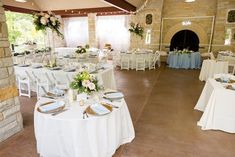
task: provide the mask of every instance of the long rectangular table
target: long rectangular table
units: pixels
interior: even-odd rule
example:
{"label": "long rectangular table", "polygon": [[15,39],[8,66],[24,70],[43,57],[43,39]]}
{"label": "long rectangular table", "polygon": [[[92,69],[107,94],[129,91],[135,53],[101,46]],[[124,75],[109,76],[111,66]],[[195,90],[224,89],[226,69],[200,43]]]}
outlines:
{"label": "long rectangular table", "polygon": [[[30,76],[31,82],[36,82],[36,78],[32,75],[32,71],[40,80],[44,80],[48,79],[46,75],[47,74],[51,80],[51,81],[58,81],[63,84],[69,84],[71,80],[72,81],[74,77],[78,72],[79,71],[73,72],[66,72],[62,70],[50,70],[46,68],[43,68],[35,69],[31,67],[22,67],[14,66],[16,76],[23,77],[29,76],[25,73],[27,72]],[[112,66],[111,66],[108,68],[103,70],[99,70],[97,74],[94,74],[98,76],[99,83],[103,85],[105,89],[116,89],[116,84],[114,76],[114,71]],[[32,91],[36,91],[36,84],[32,84],[31,89]],[[52,73],[56,78],[56,80],[52,77]]]}
{"label": "long rectangular table", "polygon": [[[216,81],[213,77],[207,80],[207,81],[199,99],[194,109],[204,112],[197,124],[203,129],[201,130],[220,130],[231,133],[235,133],[235,91],[233,90],[227,89],[223,86],[227,85]],[[235,80],[234,76],[230,75],[230,79],[231,78]],[[218,75],[214,77],[219,77],[222,75]]]}
{"label": "long rectangular table", "polygon": [[170,68],[183,69],[200,69],[201,65],[201,56],[199,52],[195,52],[187,54],[181,54],[173,52],[170,52],[167,59],[167,64],[168,64]]}

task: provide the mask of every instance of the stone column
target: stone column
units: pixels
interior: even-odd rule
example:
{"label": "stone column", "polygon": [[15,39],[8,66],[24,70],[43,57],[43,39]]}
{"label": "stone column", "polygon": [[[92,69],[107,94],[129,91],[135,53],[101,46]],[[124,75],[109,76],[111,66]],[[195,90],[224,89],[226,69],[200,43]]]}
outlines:
{"label": "stone column", "polygon": [[23,129],[22,118],[20,111],[20,103],[18,97],[18,91],[16,85],[16,81],[14,71],[12,55],[9,47],[10,45],[9,41],[8,40],[8,34],[5,15],[4,13],[4,9],[2,8],[2,4],[0,1],[0,142],[15,134]]}
{"label": "stone column", "polygon": [[88,23],[89,39],[89,43],[90,47],[98,47],[98,43],[96,33],[96,13],[89,13],[88,16]]}

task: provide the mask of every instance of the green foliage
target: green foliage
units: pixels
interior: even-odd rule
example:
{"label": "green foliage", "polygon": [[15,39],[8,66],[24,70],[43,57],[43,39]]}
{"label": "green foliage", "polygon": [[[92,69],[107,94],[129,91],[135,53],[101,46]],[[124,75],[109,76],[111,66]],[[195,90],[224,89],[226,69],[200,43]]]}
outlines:
{"label": "green foliage", "polygon": [[[35,28],[34,28],[32,15],[30,14],[17,13],[13,12],[6,11],[6,19],[8,28],[9,40],[11,44],[20,45],[28,41],[33,41],[37,43],[37,45],[42,45],[40,46],[44,47],[44,34],[40,32],[36,32]],[[21,49],[20,51],[22,51]]]}
{"label": "green foliage", "polygon": [[77,54],[81,54],[86,53],[86,48],[84,48],[81,46],[76,47],[79,48],[75,51]]}
{"label": "green foliage", "polygon": [[132,22],[131,21],[129,31],[132,33],[134,33],[139,36],[142,38],[140,39],[143,39],[144,29],[144,28],[139,25],[139,23],[136,24]]}

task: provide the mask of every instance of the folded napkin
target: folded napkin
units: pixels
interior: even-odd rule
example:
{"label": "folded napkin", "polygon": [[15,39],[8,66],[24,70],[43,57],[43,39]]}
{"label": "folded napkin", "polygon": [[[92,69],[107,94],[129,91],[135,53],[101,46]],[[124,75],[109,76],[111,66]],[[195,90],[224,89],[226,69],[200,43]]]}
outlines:
{"label": "folded napkin", "polygon": [[43,112],[48,112],[59,108],[64,106],[64,102],[62,101],[57,101],[55,102],[50,104],[39,106],[39,109]]}
{"label": "folded napkin", "polygon": [[96,114],[101,115],[107,114],[110,113],[110,109],[109,111],[107,108],[100,104],[96,103],[97,104],[92,104],[90,107]]}

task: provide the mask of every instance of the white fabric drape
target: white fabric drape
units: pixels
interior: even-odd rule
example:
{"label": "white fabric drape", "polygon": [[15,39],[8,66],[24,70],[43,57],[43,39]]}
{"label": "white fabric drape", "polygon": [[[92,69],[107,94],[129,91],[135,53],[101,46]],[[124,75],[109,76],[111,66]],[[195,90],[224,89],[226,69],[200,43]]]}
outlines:
{"label": "white fabric drape", "polygon": [[78,17],[74,18],[64,18],[64,34],[67,47],[78,47],[76,46],[81,45],[83,46],[88,43],[88,35],[89,37],[88,28],[88,18],[86,17]]}
{"label": "white fabric drape", "polygon": [[97,19],[97,35],[99,46],[99,48],[103,48],[106,43],[111,44],[113,49],[117,51],[125,51],[129,49],[130,41],[130,34],[128,30],[129,16],[119,15],[117,16],[98,16]]}

